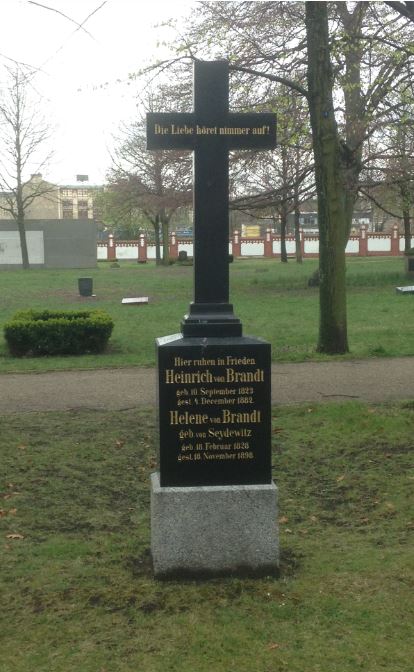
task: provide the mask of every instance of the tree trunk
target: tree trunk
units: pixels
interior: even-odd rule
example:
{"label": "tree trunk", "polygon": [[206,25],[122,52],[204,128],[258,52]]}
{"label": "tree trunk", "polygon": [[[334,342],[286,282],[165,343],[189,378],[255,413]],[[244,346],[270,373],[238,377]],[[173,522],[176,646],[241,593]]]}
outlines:
{"label": "tree trunk", "polygon": [[320,236],[319,259],[320,283],[320,317],[318,351],[330,354],[342,354],[348,351],[346,303],[345,268],[345,249],[347,230],[346,190],[343,181],[341,150],[335,118],[332,93],[333,81],[329,50],[327,3],[321,2],[306,2],[306,22],[308,57],[308,80],[309,104],[315,165],[316,184],[318,201],[318,217]]}
{"label": "tree trunk", "polygon": [[21,202],[21,195],[17,192],[17,216],[16,221],[19,233],[21,250],[22,260],[22,265],[23,269],[27,270],[31,268],[30,267],[27,242],[25,226],[25,214],[23,205]]}
{"label": "tree trunk", "polygon": [[160,265],[161,263],[160,240],[160,230],[159,215],[157,214],[154,221],[153,222],[154,229],[155,243],[156,261],[156,265]]}
{"label": "tree trunk", "polygon": [[281,196],[282,198],[280,213],[281,241],[281,263],[287,263],[288,261],[286,246],[287,220],[288,216],[287,199],[288,195],[286,186],[289,181],[288,168],[289,158],[288,160],[287,139],[287,129],[284,125],[282,129],[281,154],[282,162],[282,176],[283,184]]}
{"label": "tree trunk", "polygon": [[288,261],[286,245],[287,218],[286,207],[282,206],[280,217],[280,224],[281,246],[281,259],[280,259],[282,263],[287,263]]}
{"label": "tree trunk", "polygon": [[19,233],[21,250],[22,258],[22,267],[26,270],[30,269],[30,264],[29,260],[27,243],[25,227],[24,220],[22,221],[18,220],[17,222]]}
{"label": "tree trunk", "polygon": [[411,236],[410,213],[410,209],[406,205],[403,209],[403,214],[404,236],[404,251],[406,252],[411,249]]}
{"label": "tree trunk", "polygon": [[[407,252],[411,247],[411,237],[410,214],[410,205],[411,197],[410,192],[405,182],[400,182],[400,191],[402,206],[403,223],[404,231],[404,251]],[[404,154],[406,148],[404,143]]]}
{"label": "tree trunk", "polygon": [[166,214],[164,210],[161,213],[160,217],[162,233],[163,256],[162,261],[162,265],[169,265],[169,219]]}
{"label": "tree trunk", "polygon": [[294,202],[294,229],[295,243],[296,263],[303,263],[301,242],[300,227],[300,206],[298,193],[298,189],[299,188],[295,187]]}
{"label": "tree trunk", "polygon": [[363,145],[366,133],[367,116],[361,78],[361,67],[364,51],[363,42],[361,38],[363,20],[368,8],[368,2],[360,2],[352,3],[353,9],[345,2],[336,2],[336,7],[342,20],[344,31],[344,41],[345,79],[343,85],[345,108],[345,131],[346,143],[341,145],[341,156],[345,193],[346,233],[345,245],[351,233],[354,208],[358,196],[359,178],[362,166],[362,159]]}
{"label": "tree trunk", "polygon": [[22,266],[26,271],[30,268],[26,235],[25,226],[25,210],[23,196],[22,166],[24,162],[22,160],[22,142],[21,133],[22,129],[21,114],[21,106],[23,102],[19,93],[20,89],[20,83],[16,76],[16,82],[15,86],[16,92],[16,119],[15,136],[16,158],[16,164],[17,182],[15,195],[16,197],[16,208],[17,214],[16,221],[19,232],[22,260]]}

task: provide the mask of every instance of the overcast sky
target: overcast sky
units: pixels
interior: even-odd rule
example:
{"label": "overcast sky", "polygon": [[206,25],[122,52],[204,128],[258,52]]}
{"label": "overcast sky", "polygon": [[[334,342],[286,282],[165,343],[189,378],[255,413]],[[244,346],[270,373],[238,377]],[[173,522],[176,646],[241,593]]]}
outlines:
{"label": "overcast sky", "polygon": [[[42,0],[35,4],[25,0],[0,0],[2,31],[0,51],[0,66],[13,64],[10,58],[40,69],[33,81],[34,88],[44,96],[44,106],[54,133],[55,157],[48,170],[43,170],[44,177],[62,184],[74,182],[76,174],[89,174],[91,184],[103,183],[110,161],[108,150],[121,123],[133,118],[138,87],[136,82],[128,82],[128,74],[135,72],[158,57],[166,55],[165,47],[157,48],[157,42],[173,37],[169,29],[155,26],[170,18],[185,15],[195,3],[190,1],[88,0]],[[81,24],[93,12],[81,31],[74,22]],[[0,81],[4,84],[4,72],[2,67]]]}

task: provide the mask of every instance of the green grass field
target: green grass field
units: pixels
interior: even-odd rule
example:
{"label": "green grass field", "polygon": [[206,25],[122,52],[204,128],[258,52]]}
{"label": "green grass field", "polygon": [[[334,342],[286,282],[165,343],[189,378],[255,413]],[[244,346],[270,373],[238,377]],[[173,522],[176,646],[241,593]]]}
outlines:
{"label": "green grass field", "polygon": [[[2,285],[2,299],[0,303],[0,372],[78,368],[134,366],[154,366],[154,338],[180,331],[180,322],[192,298],[193,268],[188,266],[157,267],[152,263],[141,265],[124,262],[119,269],[112,269],[108,263],[100,263],[96,270],[59,270],[3,271],[1,275]],[[237,260],[230,266],[231,284],[231,298],[237,315],[242,319],[245,334],[259,336],[271,342],[274,361],[299,361],[324,358],[315,352],[318,330],[318,290],[307,286],[307,281],[317,264],[316,260],[307,260],[302,266],[292,262],[284,264],[274,260]],[[405,276],[402,259],[378,258],[350,259],[348,263],[348,320],[351,357],[414,355],[414,296],[396,295],[395,287],[411,283]],[[13,359],[8,354],[1,327],[16,311],[25,308],[76,309],[94,306],[107,310],[115,321],[115,327],[107,353],[97,356],[33,358]],[[92,277],[96,298],[85,298],[78,295],[77,279],[84,276]],[[145,306],[121,306],[122,297],[149,296],[150,302]]]}
{"label": "green grass field", "polygon": [[148,411],[9,414],[0,418],[2,443],[0,521],[0,552],[1,556],[0,665],[1,672],[132,672],[347,672],[410,671],[414,654],[414,623],[412,542],[414,515],[412,503],[414,402],[383,406],[350,403],[274,408],[273,449],[274,477],[280,492],[280,539],[282,563],[280,577],[159,583],[152,578],[149,554],[149,474],[154,468],[154,415]]}

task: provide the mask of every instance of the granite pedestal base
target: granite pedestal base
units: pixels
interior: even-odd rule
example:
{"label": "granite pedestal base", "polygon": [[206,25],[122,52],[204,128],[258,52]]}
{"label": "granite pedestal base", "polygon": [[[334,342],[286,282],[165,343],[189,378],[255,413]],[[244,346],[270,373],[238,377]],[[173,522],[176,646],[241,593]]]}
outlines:
{"label": "granite pedestal base", "polygon": [[151,478],[151,548],[154,573],[157,578],[202,577],[232,575],[264,575],[278,573],[277,489],[274,483],[264,485],[176,487],[160,487],[159,473],[152,473]]}

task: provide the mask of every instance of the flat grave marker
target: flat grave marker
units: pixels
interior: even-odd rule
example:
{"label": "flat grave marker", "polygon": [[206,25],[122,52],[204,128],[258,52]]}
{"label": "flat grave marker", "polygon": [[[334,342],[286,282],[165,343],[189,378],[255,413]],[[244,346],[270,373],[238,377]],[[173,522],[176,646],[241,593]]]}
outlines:
{"label": "flat grave marker", "polygon": [[121,303],[124,305],[144,305],[148,304],[149,300],[149,297],[127,297],[122,299]]}
{"label": "flat grave marker", "polygon": [[414,294],[414,285],[410,285],[412,286],[406,286],[396,287],[396,291],[397,293],[410,294]]}

